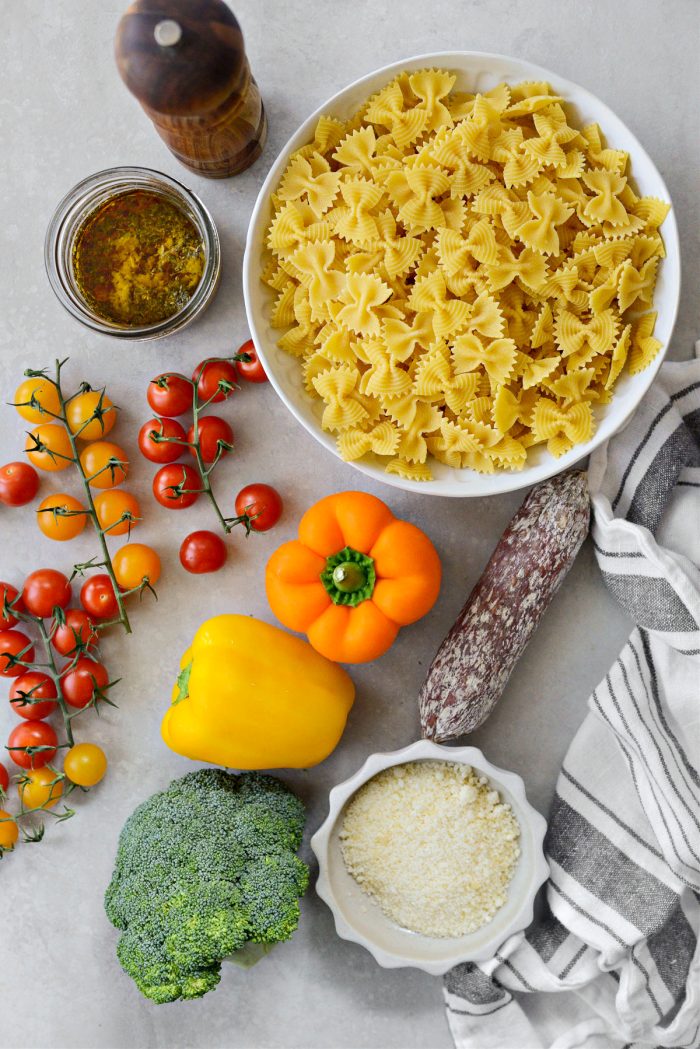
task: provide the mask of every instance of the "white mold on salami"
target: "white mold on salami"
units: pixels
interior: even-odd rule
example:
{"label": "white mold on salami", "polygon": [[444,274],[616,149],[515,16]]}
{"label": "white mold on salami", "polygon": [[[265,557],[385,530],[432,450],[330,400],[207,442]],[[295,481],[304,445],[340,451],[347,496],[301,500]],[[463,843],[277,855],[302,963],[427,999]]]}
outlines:
{"label": "white mold on salami", "polygon": [[569,570],[588,531],[590,511],[586,473],[570,470],[538,485],[528,495],[503,534],[488,563],[456,621],[437,652],[420,693],[420,711],[423,736],[440,742],[471,732],[488,717],[546,609]]}

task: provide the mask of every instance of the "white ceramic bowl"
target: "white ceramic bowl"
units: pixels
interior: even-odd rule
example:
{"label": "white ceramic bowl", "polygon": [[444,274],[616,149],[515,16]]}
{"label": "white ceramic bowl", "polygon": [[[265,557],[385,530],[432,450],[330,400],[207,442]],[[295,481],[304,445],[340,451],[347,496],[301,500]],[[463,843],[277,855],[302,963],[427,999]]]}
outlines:
{"label": "white ceramic bowl", "polygon": [[[316,890],[332,911],[338,936],[364,946],[384,968],[414,967],[436,975],[442,974],[461,962],[487,960],[509,936],[526,927],[532,920],[535,895],[550,873],[542,851],[547,822],[527,801],[522,779],[517,775],[492,765],[477,747],[452,748],[423,740],[397,751],[371,755],[357,773],[330,791],[330,814],[311,840],[311,846],[318,860],[319,872]],[[511,806],[519,824],[521,835],[519,860],[509,888],[506,902],[489,923],[473,933],[455,938],[433,938],[404,929],[392,922],[362,890],[346,869],[340,847],[339,836],[348,802],[359,788],[383,769],[404,763],[423,760],[440,760],[466,764],[483,773]]]}
{"label": "white ceramic bowl", "polygon": [[[270,194],[274,191],[293,151],[310,141],[319,116],[326,113],[345,120],[369,97],[401,71],[437,66],[457,73],[456,90],[485,91],[502,81],[545,80],[572,106],[578,124],[599,123],[611,146],[630,152],[633,180],[641,193],[670,201],[669,191],[654,164],[627,126],[602,102],[585,89],[540,66],[506,56],[477,52],[444,52],[421,55],[388,65],[358,80],[329,99],[306,120],[288,142],[272,166],[260,192],[250,221],[243,266],[243,288],[250,330],[264,367],[280,398],[303,426],[326,448],[338,456],[334,437],[321,429],[322,402],[306,393],[299,363],[275,345],[280,333],[269,326],[271,291],[259,278],[265,234],[271,215]],[[380,459],[370,456],[350,464],[374,480],[417,493],[456,497],[493,495],[529,486],[566,469],[591,452],[625,424],[651,384],[659,368],[674,327],[680,294],[680,258],[676,220],[672,210],[662,228],[667,254],[660,267],[653,308],[658,312],[655,335],[665,346],[651,366],[637,376],[624,375],[617,384],[615,396],[609,405],[596,409],[597,429],[593,438],[556,460],[543,448],[531,449],[524,470],[483,475],[467,469],[457,470],[431,460],[434,479],[429,482],[410,481],[386,473]]]}

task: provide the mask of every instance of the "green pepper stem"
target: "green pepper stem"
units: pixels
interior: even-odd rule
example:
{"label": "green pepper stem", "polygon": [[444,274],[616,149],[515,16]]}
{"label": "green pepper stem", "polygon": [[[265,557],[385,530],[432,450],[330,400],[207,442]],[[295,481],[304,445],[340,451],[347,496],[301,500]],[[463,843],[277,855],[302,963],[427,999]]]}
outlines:
{"label": "green pepper stem", "polygon": [[322,583],[333,603],[355,607],[372,596],[376,581],[376,575],[373,558],[350,547],[345,548],[327,558],[325,567],[320,576]]}

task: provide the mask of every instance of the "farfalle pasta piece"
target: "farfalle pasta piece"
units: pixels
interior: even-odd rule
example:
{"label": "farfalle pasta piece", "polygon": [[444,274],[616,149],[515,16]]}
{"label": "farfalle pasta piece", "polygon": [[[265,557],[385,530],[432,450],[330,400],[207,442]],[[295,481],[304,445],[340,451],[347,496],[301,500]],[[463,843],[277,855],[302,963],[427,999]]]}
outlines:
{"label": "farfalle pasta piece", "polygon": [[416,313],[428,313],[431,317],[434,334],[438,339],[453,336],[465,327],[470,318],[471,309],[469,304],[460,299],[447,297],[447,289],[444,277],[440,271],[436,271],[416,282],[409,297],[409,304]]}
{"label": "farfalle pasta piece", "polygon": [[426,112],[427,118],[423,132],[435,131],[444,126],[452,127],[453,119],[443,101],[449,94],[456,80],[456,76],[441,70],[427,69],[416,72],[408,77],[412,92],[420,99],[420,108]]}
{"label": "farfalle pasta piece", "polygon": [[627,360],[630,374],[634,375],[645,369],[654,359],[661,348],[662,343],[653,336],[657,315],[654,311],[645,314],[632,323],[631,330],[631,343]]}
{"label": "farfalle pasta piece", "polygon": [[357,396],[359,377],[358,370],[345,364],[327,369],[313,379],[313,386],[326,405],[322,418],[322,429],[333,431],[341,431],[350,427],[357,426],[364,420],[368,419],[369,414]]}
{"label": "farfalle pasta piece", "polygon": [[516,233],[517,239],[521,241],[528,247],[545,255],[558,255],[560,246],[557,227],[563,224],[572,213],[572,209],[566,205],[552,193],[548,192],[537,194],[529,191],[527,197],[528,208],[532,217],[519,225]]}
{"label": "farfalle pasta piece", "polygon": [[510,338],[496,338],[485,344],[476,334],[464,334],[456,338],[452,350],[455,373],[474,371],[477,367],[483,367],[493,383],[500,384],[505,383],[513,371],[517,357],[517,349],[515,343]]}
{"label": "farfalle pasta piece", "polygon": [[337,298],[346,285],[346,277],[344,273],[334,268],[336,246],[334,240],[307,243],[294,254],[291,261],[300,275],[301,283],[308,289],[309,301],[313,309],[322,307],[329,301]]}
{"label": "farfalle pasta piece", "polygon": [[400,433],[394,424],[389,420],[385,419],[366,430],[359,428],[350,428],[338,435],[337,446],[341,456],[347,461],[351,461],[359,459],[370,452],[380,456],[391,456],[396,453],[400,439]]}
{"label": "farfalle pasta piece", "polygon": [[381,321],[377,308],[391,296],[391,289],[379,278],[369,274],[352,273],[347,275],[344,288],[338,296],[338,301],[334,303],[333,315],[336,322],[357,334],[372,336],[380,335]]}
{"label": "farfalle pasta piece", "polygon": [[327,161],[314,152],[309,159],[299,155],[293,158],[282,178],[278,192],[281,200],[301,200],[308,205],[318,219],[331,207],[339,189],[341,178],[340,173],[331,171]]}
{"label": "farfalle pasta piece", "polygon": [[329,216],[336,234],[343,239],[358,244],[365,244],[379,237],[379,229],[375,217],[370,213],[379,203],[384,195],[383,188],[361,178],[357,178],[341,183],[340,192],[344,203],[333,208]]}
{"label": "farfalle pasta piece", "polygon": [[565,407],[558,405],[556,401],[541,396],[534,409],[532,421],[532,431],[538,441],[547,441],[548,449],[553,456],[559,457],[576,444],[584,443],[593,436],[594,422],[590,403],[586,401],[575,403]]}
{"label": "farfalle pasta piece", "polygon": [[404,150],[424,132],[428,124],[429,116],[425,109],[416,107],[407,109],[400,82],[394,81],[372,98],[365,114],[365,118],[368,122],[386,127],[398,147]]}
{"label": "farfalle pasta piece", "polygon": [[448,348],[439,346],[423,354],[417,362],[414,378],[414,390],[419,397],[431,401],[442,401],[456,416],[465,409],[467,403],[475,397],[479,382],[478,375],[466,373],[458,373],[453,369]]}
{"label": "farfalle pasta piece", "polygon": [[427,463],[418,464],[416,463],[410,463],[398,457],[391,460],[386,466],[386,472],[393,475],[399,476],[404,479],[413,481],[424,482],[432,480],[432,473]]}

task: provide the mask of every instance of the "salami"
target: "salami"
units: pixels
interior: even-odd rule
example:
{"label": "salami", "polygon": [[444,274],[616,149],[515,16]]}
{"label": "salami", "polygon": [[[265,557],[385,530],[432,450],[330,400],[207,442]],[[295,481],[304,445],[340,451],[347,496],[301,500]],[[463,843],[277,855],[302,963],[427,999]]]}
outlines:
{"label": "salami", "polygon": [[537,485],[528,495],[503,534],[486,567],[456,621],[437,652],[420,693],[420,711],[423,736],[441,742],[472,731],[488,717],[548,605],[569,570],[588,531],[590,513],[586,473],[571,470]]}

